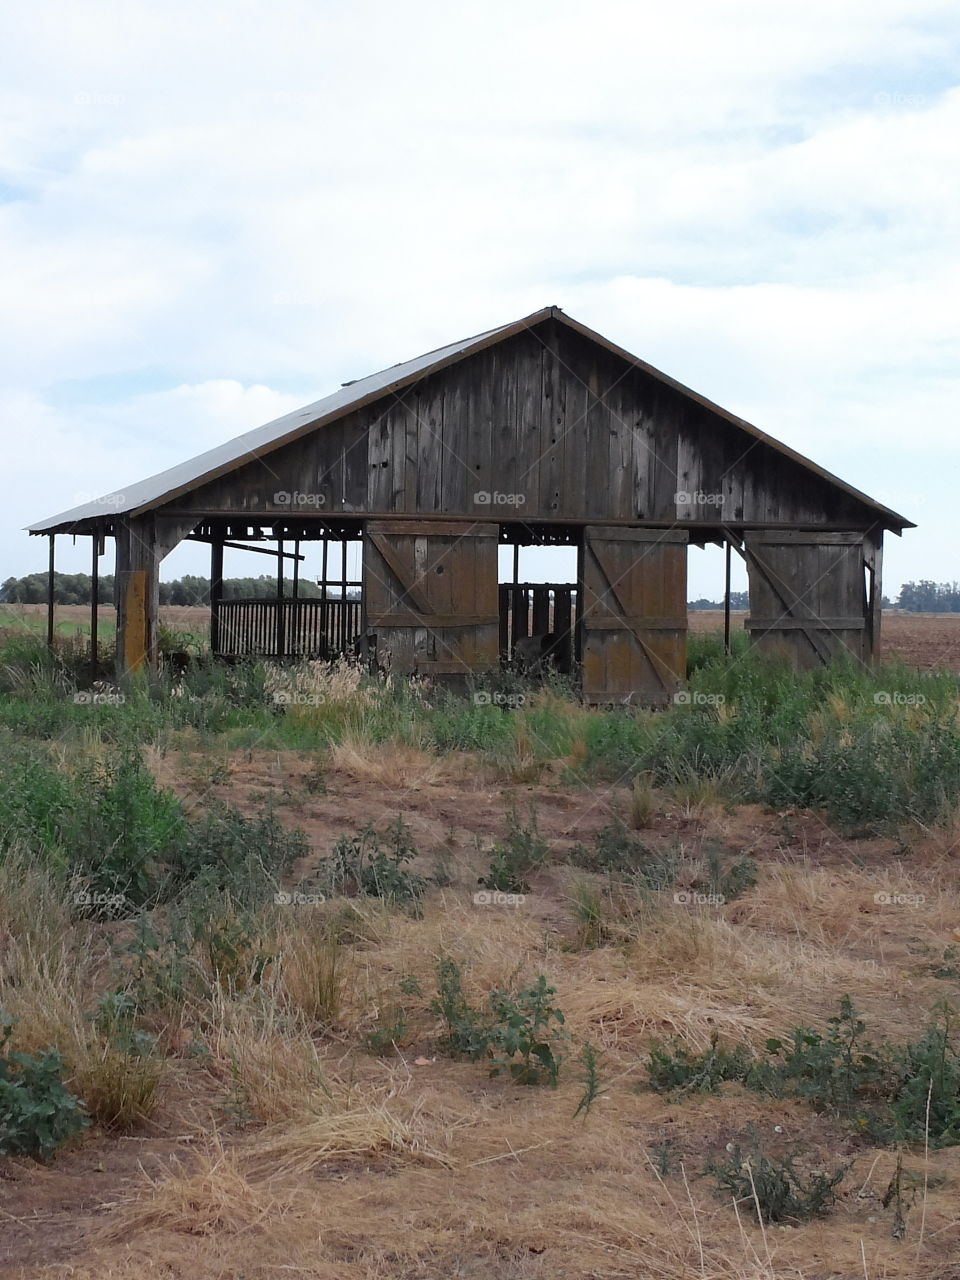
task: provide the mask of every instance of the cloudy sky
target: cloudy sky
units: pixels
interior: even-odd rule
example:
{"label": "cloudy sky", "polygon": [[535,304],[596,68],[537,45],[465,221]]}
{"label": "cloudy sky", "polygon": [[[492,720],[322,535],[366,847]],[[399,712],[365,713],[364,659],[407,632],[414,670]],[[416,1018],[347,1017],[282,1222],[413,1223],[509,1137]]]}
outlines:
{"label": "cloudy sky", "polygon": [[[44,568],[46,547],[20,527],[167,467],[385,365],[554,304],[915,520],[921,527],[887,543],[886,590],[912,578],[960,579],[954,551],[960,477],[960,21],[955,0],[810,0],[792,7],[761,0],[580,0],[485,0],[484,4],[214,0],[6,0],[0,15],[0,402],[5,486],[0,544],[0,578]],[[691,595],[720,590],[717,560],[692,556]],[[183,548],[164,562],[164,577],[205,570],[199,549]],[[60,568],[87,569],[88,543],[60,552]],[[227,571],[253,571],[248,556]]]}

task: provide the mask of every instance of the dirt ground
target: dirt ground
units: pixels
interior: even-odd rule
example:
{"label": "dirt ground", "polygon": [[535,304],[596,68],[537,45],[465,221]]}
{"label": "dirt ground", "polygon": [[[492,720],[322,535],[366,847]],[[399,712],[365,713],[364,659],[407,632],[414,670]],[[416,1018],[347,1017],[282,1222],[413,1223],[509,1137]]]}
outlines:
{"label": "dirt ground", "polygon": [[[0,1160],[0,1276],[5,1280],[262,1279],[281,1275],[333,1280],[875,1280],[957,1280],[960,1149],[907,1155],[912,1184],[925,1177],[921,1257],[919,1199],[910,1202],[906,1242],[894,1239],[884,1198],[896,1157],[795,1101],[763,1100],[733,1085],[716,1094],[673,1100],[638,1089],[649,1036],[682,1033],[702,1045],[712,1030],[753,1040],[830,1015],[840,992],[851,989],[870,1026],[895,1039],[916,1032],[923,1011],[940,995],[960,996],[960,978],[934,976],[937,959],[960,938],[955,847],[945,839],[848,840],[814,815],[659,798],[640,834],[653,848],[677,843],[693,855],[710,839],[759,861],[761,885],[708,920],[678,918],[668,943],[654,932],[628,948],[576,949],[568,852],[629,807],[629,792],[615,785],[573,791],[552,770],[522,784],[497,778],[468,757],[338,749],[321,763],[306,753],[247,750],[213,755],[198,748],[151,757],[156,776],[196,809],[222,797],[251,812],[269,796],[286,821],[307,831],[313,851],[291,878],[307,877],[338,836],[402,814],[413,830],[424,875],[443,865],[448,882],[418,920],[378,923],[357,951],[349,1000],[359,1011],[317,1038],[325,1068],[350,1077],[353,1091],[404,1118],[399,1134],[332,1158],[311,1157],[311,1138],[292,1128],[236,1126],[224,1112],[230,1077],[217,1090],[195,1061],[174,1057],[159,1111],[140,1133],[120,1138],[94,1132],[45,1168],[26,1160]],[[466,945],[484,987],[519,967],[549,972],[573,1031],[590,1034],[606,1051],[603,1094],[586,1121],[572,1118],[580,1090],[575,1073],[556,1091],[488,1079],[477,1065],[441,1058],[426,1025],[383,1060],[359,1049],[370,992],[412,970],[427,982],[439,950]],[[711,1195],[703,1176],[704,1162],[758,1132],[779,1149],[801,1140],[826,1164],[853,1161],[838,1210],[827,1220],[761,1232]],[[476,906],[473,895],[489,844],[506,833],[505,813],[532,809],[552,852],[521,909]],[[874,901],[877,884],[927,891],[925,907],[887,911]],[[269,1142],[295,1145],[298,1163],[269,1163]]]}

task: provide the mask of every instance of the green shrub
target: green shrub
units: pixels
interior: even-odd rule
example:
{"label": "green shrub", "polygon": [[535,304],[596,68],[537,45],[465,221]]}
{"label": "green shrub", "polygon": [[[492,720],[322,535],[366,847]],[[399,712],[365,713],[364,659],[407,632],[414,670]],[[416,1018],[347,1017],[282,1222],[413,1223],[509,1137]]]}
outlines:
{"label": "green shrub", "polygon": [[496,989],[488,993],[486,1009],[476,1009],[469,1004],[463,992],[459,965],[445,956],[438,963],[438,993],[430,1007],[445,1025],[439,1041],[441,1050],[454,1056],[465,1056],[474,1060],[487,1059],[492,1077],[507,1072],[516,1083],[535,1084],[546,1082],[553,1086],[557,1084],[561,1063],[560,1043],[564,1038],[562,1012],[550,1002],[555,991],[541,974],[533,983],[511,991]]}
{"label": "green shrub", "polygon": [[477,880],[480,885],[488,889],[509,893],[527,893],[531,890],[525,876],[541,867],[546,861],[550,849],[539,833],[535,815],[531,810],[530,824],[526,827],[521,822],[515,810],[508,815],[508,835],[493,845],[488,873]]}
{"label": "green shrub", "polygon": [[756,884],[758,877],[758,868],[754,859],[748,856],[739,857],[731,863],[724,864],[724,851],[717,841],[710,841],[706,847],[707,877],[707,887],[710,894],[718,896],[723,903],[733,901]]}
{"label": "green shrub", "polygon": [[601,828],[590,847],[577,843],[570,852],[570,860],[572,864],[584,870],[595,872],[632,872],[642,867],[645,862],[655,856],[641,839],[630,832],[622,822],[615,821]]}
{"label": "green shrub", "polygon": [[780,1158],[766,1156],[754,1142],[752,1151],[746,1157],[737,1144],[723,1158],[709,1163],[704,1172],[714,1177],[719,1194],[732,1197],[739,1207],[757,1212],[765,1224],[807,1220],[825,1215],[836,1201],[836,1190],[850,1168],[849,1164],[837,1167],[831,1172],[817,1170],[805,1175],[796,1167],[797,1149]]}
{"label": "green shrub", "polygon": [[15,844],[30,851],[70,883],[79,913],[96,917],[127,915],[171,900],[189,888],[204,894],[228,893],[238,902],[251,905],[264,900],[284,871],[310,848],[302,832],[286,830],[270,809],[249,818],[225,803],[212,805],[198,820],[189,818],[174,793],[158,786],[135,748],[121,747],[103,759],[86,756],[75,770],[55,766],[47,751],[19,747],[0,757],[0,855]]}
{"label": "green shrub", "polygon": [[933,1147],[960,1145],[960,1050],[954,1039],[955,1011],[945,1002],[937,1007],[935,1018],[921,1039],[904,1047],[899,1057],[901,1081],[893,1106],[895,1135],[901,1140],[919,1143],[927,1141]]}
{"label": "green shrub", "polygon": [[167,899],[188,889],[204,896],[228,895],[238,905],[248,908],[262,903],[274,890],[282,877],[296,861],[309,853],[309,842],[301,829],[287,829],[269,807],[248,818],[233,806],[214,802],[201,818],[192,822],[183,833],[179,847],[172,853],[169,880],[163,896]]}
{"label": "green shrub", "polygon": [[535,982],[521,988],[514,993],[498,990],[490,992],[488,998],[492,1017],[488,1026],[489,1046],[493,1056],[490,1074],[494,1076],[506,1071],[515,1082],[530,1085],[545,1082],[556,1087],[562,1059],[557,1045],[561,1039],[564,1016],[550,1001],[555,991],[541,974]]}
{"label": "green shrub", "polygon": [[47,1161],[62,1144],[79,1133],[89,1122],[75,1096],[67,1090],[63,1082],[63,1062],[58,1052],[51,1048],[38,1055],[16,1052],[8,1048],[15,1023],[0,1012],[0,1154],[27,1155]]}
{"label": "green shrub", "polygon": [[744,1046],[722,1048],[714,1032],[709,1049],[697,1054],[678,1041],[667,1044],[658,1041],[651,1047],[648,1065],[650,1087],[659,1092],[715,1091],[720,1082],[733,1080],[777,1098],[789,1097],[803,1099],[819,1110],[831,1112],[881,1142],[927,1143],[934,1148],[960,1144],[960,1051],[955,1032],[955,1011],[942,1002],[921,1039],[905,1045],[875,1045],[866,1036],[866,1026],[846,994],[824,1032],[805,1026],[795,1027],[787,1039],[768,1038],[765,1057],[759,1058]]}
{"label": "green shrub", "polygon": [[358,836],[340,836],[317,877],[325,892],[339,896],[368,895],[395,902],[419,902],[426,888],[425,878],[407,869],[407,865],[419,854],[409,826],[399,816],[379,833],[371,823]]}
{"label": "green shrub", "polygon": [[[86,761],[72,783],[74,804],[64,807],[59,816],[57,842],[69,855],[71,876],[93,897],[119,900],[126,908],[144,906],[165,898],[168,862],[178,856],[190,830],[181,805],[173,793],[158,787],[136,751],[122,750],[106,761]],[[105,913],[95,901],[87,911],[98,916]]]}
{"label": "green shrub", "polygon": [[450,957],[441,957],[437,964],[437,994],[431,1003],[431,1010],[444,1024],[439,1043],[441,1051],[455,1057],[464,1056],[475,1060],[483,1055],[488,1044],[487,1031],[483,1014],[470,1005],[463,991],[460,967]]}
{"label": "green shrub", "polygon": [[779,1097],[787,1094],[807,1100],[820,1110],[829,1110],[847,1119],[891,1095],[895,1078],[895,1068],[890,1050],[881,1050],[865,1038],[865,1023],[859,1018],[849,996],[845,995],[840,1000],[838,1013],[828,1020],[828,1030],[824,1035],[809,1027],[795,1027],[788,1042],[773,1037],[766,1042],[767,1061],[756,1066],[747,1077],[748,1084]]}
{"label": "green shrub", "polygon": [[119,948],[120,957],[125,961],[125,986],[123,990],[138,1013],[158,1011],[181,1006],[190,998],[203,993],[206,988],[204,974],[194,955],[195,940],[192,928],[183,907],[169,910],[165,921],[143,914],[136,919],[131,939]]}
{"label": "green shrub", "polygon": [[693,1053],[677,1040],[669,1044],[657,1040],[651,1047],[647,1065],[650,1088],[661,1093],[706,1091],[715,1093],[721,1083],[729,1081],[744,1081],[750,1068],[752,1055],[745,1046],[735,1046],[732,1050],[720,1045],[718,1032],[713,1031],[708,1049]]}
{"label": "green shrub", "polygon": [[574,1114],[574,1118],[582,1113],[586,1117],[595,1101],[601,1096],[601,1090],[605,1087],[600,1075],[600,1055],[593,1044],[587,1042],[581,1047],[580,1059],[583,1069],[583,1091]]}

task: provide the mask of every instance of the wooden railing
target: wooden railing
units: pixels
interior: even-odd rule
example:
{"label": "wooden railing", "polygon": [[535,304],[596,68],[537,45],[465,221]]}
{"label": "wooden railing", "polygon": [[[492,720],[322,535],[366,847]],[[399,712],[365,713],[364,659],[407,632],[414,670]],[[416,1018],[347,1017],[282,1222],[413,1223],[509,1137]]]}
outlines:
{"label": "wooden railing", "polygon": [[257,656],[264,657],[314,657],[327,659],[352,650],[361,628],[361,601],[353,599],[264,599],[222,600],[219,605],[219,635],[218,654],[227,657]]}

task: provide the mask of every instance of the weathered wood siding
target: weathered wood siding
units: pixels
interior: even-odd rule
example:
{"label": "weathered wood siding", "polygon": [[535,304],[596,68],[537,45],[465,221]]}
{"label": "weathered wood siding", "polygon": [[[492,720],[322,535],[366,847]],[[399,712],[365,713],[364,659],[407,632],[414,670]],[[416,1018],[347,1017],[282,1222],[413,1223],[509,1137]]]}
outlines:
{"label": "weathered wood siding", "polygon": [[323,426],[170,504],[171,509],[220,513],[244,513],[266,519],[322,514],[451,515],[489,519],[711,523],[825,524],[867,529],[877,513],[766,444],[757,441],[715,413],[552,318],[328,426]]}

